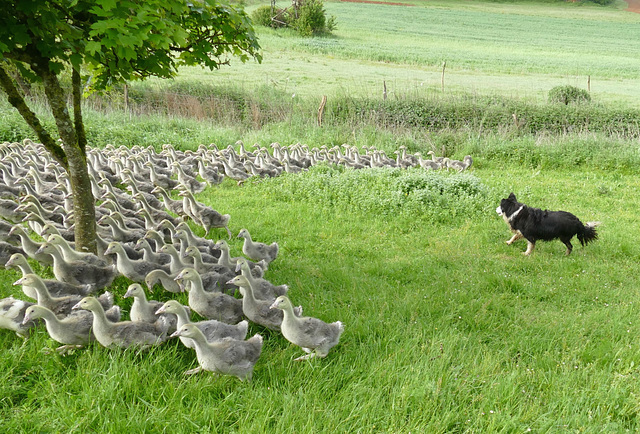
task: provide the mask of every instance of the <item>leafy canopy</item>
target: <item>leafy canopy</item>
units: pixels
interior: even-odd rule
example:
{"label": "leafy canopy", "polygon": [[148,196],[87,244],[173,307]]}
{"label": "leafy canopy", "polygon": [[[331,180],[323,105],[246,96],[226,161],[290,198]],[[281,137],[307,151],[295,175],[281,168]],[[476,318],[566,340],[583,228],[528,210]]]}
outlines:
{"label": "leafy canopy", "polygon": [[250,21],[244,11],[221,1],[209,0],[0,0],[0,60],[11,60],[28,80],[37,80],[36,76],[28,67],[35,62],[47,61],[51,71],[57,74],[69,63],[76,67],[85,64],[93,73],[96,87],[103,88],[115,82],[146,78],[150,76],[170,77],[175,75],[179,66],[201,64],[213,70],[229,62],[229,56],[238,56],[243,63],[252,57],[261,62],[260,48]]}

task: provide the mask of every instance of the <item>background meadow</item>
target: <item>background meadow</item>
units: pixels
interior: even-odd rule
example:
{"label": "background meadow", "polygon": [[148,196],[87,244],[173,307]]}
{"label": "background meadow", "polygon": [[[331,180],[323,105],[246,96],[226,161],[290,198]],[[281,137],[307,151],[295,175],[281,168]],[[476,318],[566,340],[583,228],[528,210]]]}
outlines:
{"label": "background meadow", "polygon": [[[303,174],[249,182],[239,187],[230,179],[197,195],[198,200],[231,217],[232,232],[248,227],[255,240],[280,243],[280,255],[265,274],[274,284],[288,283],[292,300],[312,316],[346,324],[341,341],[324,360],[292,361],[302,352],[279,335],[252,324],[250,332],[264,335],[264,347],[251,383],[211,375],[183,376],[197,364],[194,354],[175,340],[144,353],[105,349],[96,344],[65,357],[44,353],[57,346],[41,328],[26,341],[0,330],[0,419],[4,430],[14,432],[163,432],[577,432],[636,432],[639,426],[640,364],[637,276],[640,248],[636,239],[640,184],[637,124],[640,16],[624,12],[620,4],[607,8],[574,4],[410,1],[414,7],[327,2],[326,11],[339,19],[335,35],[305,40],[288,33],[258,28],[265,59],[263,64],[237,64],[216,72],[187,68],[172,82],[131,83],[131,108],[124,112],[118,92],[88,101],[85,116],[91,145],[161,146],[168,142],[181,149],[195,149],[201,144],[232,145],[239,139],[251,144],[368,145],[391,152],[402,145],[425,154],[430,150],[456,158],[471,154],[475,165],[466,173],[407,171],[350,171],[324,166]],[[511,234],[494,208],[512,191],[529,206],[572,211],[584,221],[601,221],[600,240],[565,257],[562,242],[539,243],[532,257],[522,257],[527,243],[504,244]],[[545,113],[552,122],[582,108],[607,120],[606,128],[583,127],[576,131],[529,130],[512,126],[511,113],[491,127],[476,119],[488,119],[489,107],[528,104],[528,114]],[[452,127],[393,122],[377,123],[369,104],[382,98],[382,80],[390,90],[388,102],[407,102],[410,108],[459,109],[461,122]],[[555,85],[572,84],[585,88],[587,74],[592,76],[592,105],[563,112],[546,102],[546,92]],[[0,140],[16,141],[32,135],[11,109],[1,106]],[[0,273],[0,296],[22,295],[12,284],[20,275],[9,269]],[[314,121],[321,94],[329,94],[327,121],[320,129]],[[120,277],[111,289],[126,313],[130,301],[122,298],[129,282]],[[168,110],[171,93],[191,98],[178,115]],[[442,61],[447,60],[444,95],[439,87]],[[204,97],[212,98],[217,118],[205,111]],[[241,253],[241,238],[230,240],[233,255]],[[622,106],[629,118],[609,120]],[[343,117],[341,106],[364,115]],[[165,300],[170,296],[158,290],[148,298]],[[50,277],[49,269],[38,267],[39,274]],[[221,229],[212,238],[227,236]]]}

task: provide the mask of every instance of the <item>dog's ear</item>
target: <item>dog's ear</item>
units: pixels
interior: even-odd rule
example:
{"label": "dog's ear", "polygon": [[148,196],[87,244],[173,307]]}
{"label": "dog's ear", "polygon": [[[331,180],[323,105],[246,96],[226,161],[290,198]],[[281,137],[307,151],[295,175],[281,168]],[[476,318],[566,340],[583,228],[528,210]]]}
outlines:
{"label": "dog's ear", "polygon": [[508,197],[509,201],[510,200],[516,201],[516,197],[514,193],[512,191]]}

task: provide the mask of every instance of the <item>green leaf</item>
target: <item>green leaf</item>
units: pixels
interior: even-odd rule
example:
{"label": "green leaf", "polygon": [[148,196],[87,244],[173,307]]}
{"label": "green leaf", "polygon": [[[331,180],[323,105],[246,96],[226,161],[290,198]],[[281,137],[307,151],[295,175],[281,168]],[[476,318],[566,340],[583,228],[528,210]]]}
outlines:
{"label": "green leaf", "polygon": [[91,54],[92,55],[101,50],[102,46],[99,41],[89,41],[86,45],[85,50]]}
{"label": "green leaf", "polygon": [[97,0],[96,3],[102,6],[102,7],[105,11],[109,11],[115,8],[116,8],[117,4],[116,0]]}
{"label": "green leaf", "polygon": [[70,60],[72,64],[76,67],[80,67],[83,62],[84,57],[80,54],[79,53],[75,53],[71,55],[70,56]]}

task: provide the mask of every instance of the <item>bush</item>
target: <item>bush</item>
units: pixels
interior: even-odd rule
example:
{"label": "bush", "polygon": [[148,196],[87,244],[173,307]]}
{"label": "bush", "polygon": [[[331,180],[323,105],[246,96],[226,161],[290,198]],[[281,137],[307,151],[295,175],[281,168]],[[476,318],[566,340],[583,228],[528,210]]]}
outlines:
{"label": "bush", "polygon": [[254,23],[267,27],[271,27],[276,28],[283,27],[289,25],[290,19],[289,13],[283,9],[276,9],[275,14],[276,19],[271,19],[275,16],[272,13],[271,6],[266,5],[258,8],[251,13],[251,18]]}
{"label": "bush", "polygon": [[251,18],[254,24],[263,25],[261,26],[269,27],[272,25],[271,14],[272,16],[271,7],[267,5],[257,7],[251,14]]}
{"label": "bush", "polygon": [[548,98],[549,102],[554,103],[562,103],[566,105],[570,103],[579,102],[591,102],[591,97],[589,93],[583,89],[578,88],[574,86],[566,85],[564,86],[557,86],[553,88],[549,91]]}
{"label": "bush", "polygon": [[444,171],[426,171],[416,168],[405,170],[394,168],[377,168],[362,170],[350,170],[340,166],[322,164],[314,166],[307,172],[295,175],[283,174],[276,180],[261,181],[269,197],[287,201],[306,201],[327,209],[336,208],[356,208],[374,216],[404,215],[426,222],[453,222],[474,215],[481,215],[487,212],[487,204],[491,190],[476,177],[470,174],[451,173]]}
{"label": "bush", "polygon": [[323,33],[326,29],[326,22],[324,4],[319,0],[305,0],[298,10],[298,18],[293,21],[293,26],[302,36],[311,36],[314,34]]}
{"label": "bush", "polygon": [[322,0],[306,0],[298,2],[300,5],[297,12],[297,18],[293,11],[282,9],[277,9],[275,14],[276,20],[273,20],[273,14],[270,6],[261,6],[252,12],[251,17],[254,23],[268,27],[276,28],[281,27],[290,26],[303,36],[311,36],[324,33],[329,33],[336,29],[336,19],[334,16],[326,17],[326,13]]}

